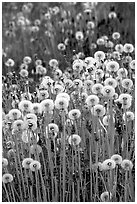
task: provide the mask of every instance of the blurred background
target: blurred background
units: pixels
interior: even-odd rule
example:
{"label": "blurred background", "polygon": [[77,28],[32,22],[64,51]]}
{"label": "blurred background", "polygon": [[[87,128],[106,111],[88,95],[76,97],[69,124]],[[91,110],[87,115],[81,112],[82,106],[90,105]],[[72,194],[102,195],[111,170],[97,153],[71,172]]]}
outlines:
{"label": "blurred background", "polygon": [[[126,43],[130,43],[135,44],[135,2],[109,2],[105,3],[83,2],[85,3],[77,2],[37,2],[33,3],[17,2],[2,2],[2,35],[3,57],[3,68],[2,72],[4,76],[7,72],[5,66],[5,62],[10,58],[15,61],[14,70],[18,72],[23,59],[26,55],[32,57],[32,62],[29,67],[30,73],[29,71],[30,77],[35,71],[33,62],[37,59],[41,59],[43,61],[43,65],[47,68],[49,60],[53,58],[59,60],[60,69],[64,69],[70,65],[74,53],[82,52],[86,56],[92,56],[93,52],[100,49],[100,47],[92,45],[96,44],[97,39],[106,34],[111,41],[113,32],[119,32],[121,36],[119,43],[125,44]],[[83,34],[82,43],[78,43],[78,39],[76,39],[76,32],[81,31]],[[67,49],[58,48],[59,43],[64,43]]]}

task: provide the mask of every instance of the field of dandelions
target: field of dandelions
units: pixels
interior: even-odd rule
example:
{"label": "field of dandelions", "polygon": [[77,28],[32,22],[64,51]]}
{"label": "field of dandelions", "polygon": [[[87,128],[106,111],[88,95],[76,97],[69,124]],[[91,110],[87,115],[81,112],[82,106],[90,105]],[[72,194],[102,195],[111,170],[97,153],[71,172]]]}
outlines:
{"label": "field of dandelions", "polygon": [[7,13],[3,11],[3,40],[2,111],[2,202],[108,202],[131,202],[135,201],[135,138],[134,123],[135,101],[135,59],[134,44],[128,40],[126,41],[118,29],[119,21],[117,13],[113,7],[108,13],[107,20],[102,23],[107,26],[107,32],[99,31],[97,3],[38,3],[3,3],[3,9],[10,9]]}

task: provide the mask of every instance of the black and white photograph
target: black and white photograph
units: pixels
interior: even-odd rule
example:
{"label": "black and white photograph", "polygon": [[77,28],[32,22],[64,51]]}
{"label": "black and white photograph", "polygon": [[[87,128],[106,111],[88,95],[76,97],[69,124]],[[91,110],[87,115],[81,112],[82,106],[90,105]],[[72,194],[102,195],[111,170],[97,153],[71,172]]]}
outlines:
{"label": "black and white photograph", "polygon": [[1,76],[2,88],[1,93],[2,117],[2,143],[1,155],[2,163],[2,186],[1,190],[2,202],[83,202],[135,202],[135,2],[130,1],[122,2],[79,2],[75,1],[61,2],[48,1],[38,2],[10,2],[1,2],[2,12],[1,26],[2,34],[2,72]]}

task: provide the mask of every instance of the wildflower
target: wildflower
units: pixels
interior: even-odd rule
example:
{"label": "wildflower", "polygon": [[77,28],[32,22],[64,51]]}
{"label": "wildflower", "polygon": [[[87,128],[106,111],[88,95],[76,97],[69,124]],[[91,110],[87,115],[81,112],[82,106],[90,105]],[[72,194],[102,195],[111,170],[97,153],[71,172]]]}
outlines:
{"label": "wildflower", "polygon": [[40,103],[33,103],[32,106],[32,113],[37,114],[35,115],[40,114],[42,113],[40,112],[42,112]]}
{"label": "wildflower", "polygon": [[129,43],[125,43],[124,46],[124,52],[127,53],[132,53],[134,50],[134,46],[133,45]]}
{"label": "wildflower", "polygon": [[120,53],[117,51],[115,51],[112,53],[112,57],[115,59],[120,60]]}
{"label": "wildflower", "polygon": [[116,92],[113,96],[114,101],[115,100],[118,99],[118,94]]}
{"label": "wildflower", "polygon": [[114,160],[110,159],[106,159],[102,164],[103,170],[111,170],[115,168],[116,164]]}
{"label": "wildflower", "polygon": [[96,49],[97,47],[98,46],[94,43],[91,43],[90,46],[91,51],[92,49]]}
{"label": "wildflower", "polygon": [[46,99],[44,100],[40,103],[41,109],[43,112],[46,111],[52,111],[54,108],[54,103],[52,99]]}
{"label": "wildflower", "polygon": [[40,90],[37,95],[38,95],[38,98],[40,101],[48,98],[49,96],[49,94],[47,90]]}
{"label": "wildflower", "polygon": [[20,66],[20,70],[24,69],[27,70],[28,70],[28,65],[24,63],[23,62]]}
{"label": "wildflower", "polygon": [[48,123],[48,128],[50,133],[58,133],[59,131],[59,130],[58,126],[54,123],[50,123],[49,125]]}
{"label": "wildflower", "polygon": [[56,99],[59,98],[64,97],[62,98],[66,98],[69,102],[70,101],[70,97],[67,93],[63,92],[58,94],[57,93]]}
{"label": "wildflower", "polygon": [[110,41],[105,42],[105,47],[109,48],[113,48],[114,47],[114,43],[113,42],[109,40]]}
{"label": "wildflower", "polygon": [[3,184],[4,183],[9,183],[13,181],[13,176],[11,174],[7,173],[5,173],[2,177]]}
{"label": "wildflower", "polygon": [[21,95],[21,100],[31,100],[32,99],[32,95],[29,93],[24,93],[22,94]]}
{"label": "wildflower", "polygon": [[91,80],[85,80],[84,83],[84,88],[87,89],[91,89],[94,84],[95,83]]}
{"label": "wildflower", "polygon": [[130,56],[126,56],[124,60],[125,60],[126,63],[130,63],[132,61],[132,57]]}
{"label": "wildflower", "polygon": [[103,78],[104,74],[104,71],[101,69],[97,69],[95,73],[95,77],[96,79],[100,79]]}
{"label": "wildflower", "polygon": [[62,93],[64,91],[64,87],[62,85],[58,84],[56,84],[53,89],[53,93],[56,94]]}
{"label": "wildflower", "polygon": [[124,104],[125,103],[130,103],[132,100],[132,96],[130,94],[122,93],[124,94],[120,94],[118,99],[120,103]]}
{"label": "wildflower", "polygon": [[42,151],[42,149],[40,145],[36,144],[32,145],[31,145],[30,149],[30,153],[33,154],[40,154]]}
{"label": "wildflower", "polygon": [[75,134],[71,135],[68,139],[68,143],[71,145],[79,145],[79,144],[81,141],[81,137],[79,135]]}
{"label": "wildflower", "polygon": [[6,158],[2,158],[2,167],[4,167],[8,166],[8,160]]}
{"label": "wildflower", "polygon": [[81,114],[81,112],[77,109],[72,109],[74,110],[70,110],[68,114],[68,116],[71,120],[75,120],[79,118],[80,118]]}
{"label": "wildflower", "polygon": [[135,60],[132,60],[129,65],[130,65],[131,70],[132,69],[135,69]]}
{"label": "wildflower", "polygon": [[63,51],[67,48],[66,47],[64,43],[59,43],[57,46],[58,50]]}
{"label": "wildflower", "polygon": [[36,19],[34,22],[35,27],[36,26],[40,26],[41,22],[39,19]]}
{"label": "wildflower", "polygon": [[35,65],[37,65],[35,66],[42,65],[42,60],[38,59],[35,61]]}
{"label": "wildflower", "polygon": [[112,38],[115,40],[118,40],[120,37],[120,33],[119,32],[115,32],[112,34]]}
{"label": "wildflower", "polygon": [[103,105],[98,104],[94,106],[91,108],[91,113],[96,116],[100,117],[104,115],[105,113],[105,107],[104,109]]}
{"label": "wildflower", "polygon": [[31,112],[32,108],[32,104],[31,101],[27,100],[22,100],[19,104],[19,108],[23,113],[23,111],[30,112]]}
{"label": "wildflower", "polygon": [[111,192],[105,191],[107,192],[103,192],[100,197],[101,201],[104,202],[109,202],[111,200],[112,196]]}
{"label": "wildflower", "polygon": [[54,77],[55,76],[59,78],[63,75],[61,74],[63,74],[61,70],[57,68],[54,73]]}
{"label": "wildflower", "polygon": [[24,130],[22,133],[22,134],[21,138],[24,143],[29,143],[30,140],[30,143],[33,136],[33,133],[29,132],[27,131],[29,130]]}
{"label": "wildflower", "polygon": [[41,167],[41,165],[39,161],[34,160],[34,161],[31,162],[30,166],[30,170],[33,171],[39,170]]}
{"label": "wildflower", "polygon": [[99,83],[97,83],[93,85],[92,88],[92,92],[95,94],[100,94],[103,88],[103,85]]}
{"label": "wildflower", "polygon": [[59,98],[56,98],[55,103],[55,108],[63,110],[66,110],[69,104],[69,101],[65,98],[61,97],[57,97]]}
{"label": "wildflower", "polygon": [[20,73],[21,77],[28,77],[28,73],[29,74],[27,70],[23,69],[21,71],[20,69],[19,75]]}
{"label": "wildflower", "polygon": [[112,86],[106,85],[102,88],[101,94],[102,92],[103,96],[110,98],[112,98],[115,93],[115,90]]}
{"label": "wildflower", "polygon": [[115,61],[109,61],[106,65],[106,67],[107,71],[112,72],[117,72],[119,68],[119,64]]}
{"label": "wildflower", "polygon": [[28,65],[29,64],[30,64],[32,60],[29,56],[25,56],[23,59],[23,63]]}
{"label": "wildflower", "polygon": [[128,72],[127,69],[123,68],[120,68],[117,72],[118,77],[122,77],[120,78],[124,77],[127,77]]}
{"label": "wildflower", "polygon": [[33,160],[32,158],[25,158],[22,162],[22,164],[23,168],[28,169],[30,168],[30,164],[34,161]]}
{"label": "wildflower", "polygon": [[83,92],[81,94],[81,100],[85,102],[86,98],[87,100],[88,94],[84,92]]}
{"label": "wildflower", "polygon": [[121,163],[121,167],[125,170],[127,171],[132,170],[133,166],[133,165],[132,161],[128,160],[129,159],[124,159]]}
{"label": "wildflower", "polygon": [[111,87],[116,88],[117,84],[117,83],[116,79],[112,78],[108,77],[110,78],[108,78],[104,81],[104,85],[107,86],[113,86]]}
{"label": "wildflower", "polygon": [[126,114],[124,112],[123,117],[124,122],[127,118],[127,121],[131,121],[134,120],[134,113],[130,111],[127,111]]}
{"label": "wildflower", "polygon": [[[106,127],[107,126],[109,125],[109,121],[110,117],[111,116],[107,115],[103,117],[103,123]],[[113,116],[113,122],[115,122],[115,118]]]}
{"label": "wildflower", "polygon": [[45,76],[42,81],[41,84],[42,85],[47,89],[48,89],[48,88],[53,86],[53,82],[54,82],[49,76]]}
{"label": "wildflower", "polygon": [[5,63],[5,65],[9,67],[13,67],[15,63],[14,60],[10,59],[8,59]]}
{"label": "wildflower", "polygon": [[78,30],[75,34],[75,38],[78,40],[83,40],[84,37],[83,32],[79,31]]}
{"label": "wildflower", "polygon": [[55,68],[58,67],[58,61],[55,59],[51,59],[49,62],[49,64],[50,66]]}
{"label": "wildflower", "polygon": [[125,101],[122,105],[122,109],[129,109],[131,107],[132,103],[131,102],[127,102]]}
{"label": "wildflower", "polygon": [[81,88],[83,85],[81,80],[79,79],[75,79],[73,82],[75,88]]}
{"label": "wildflower", "polygon": [[33,131],[37,129],[37,122],[33,119],[28,119],[30,120],[25,120],[24,123],[24,129],[29,129],[33,130]]}
{"label": "wildflower", "polygon": [[73,70],[80,71],[82,70],[84,65],[83,61],[79,59],[80,60],[75,60],[73,63],[72,68],[73,66]]}
{"label": "wildflower", "polygon": [[28,113],[24,118],[24,120],[35,120],[33,121],[37,122],[37,116],[36,115],[32,113]]}
{"label": "wildflower", "polygon": [[14,120],[13,126],[12,126],[14,130],[20,131],[23,130],[24,126],[24,124],[23,120],[16,120],[15,122]]}
{"label": "wildflower", "polygon": [[95,58],[91,57],[86,57],[85,59],[85,63],[88,65],[92,65],[98,62],[97,61]]}
{"label": "wildflower", "polygon": [[122,53],[124,50],[124,46],[122,44],[118,44],[115,46],[115,50],[120,53]]}
{"label": "wildflower", "polygon": [[112,19],[117,18],[117,14],[115,12],[111,11],[108,15],[109,18]]}
{"label": "wildflower", "polygon": [[121,164],[122,162],[122,158],[119,154],[115,154],[111,156],[111,160],[115,161],[116,164]]}
{"label": "wildflower", "polygon": [[14,157],[16,152],[15,151],[14,149],[9,149],[7,153],[8,157]]}
{"label": "wildflower", "polygon": [[126,89],[130,89],[133,85],[133,81],[130,79],[123,79],[121,83],[122,87]]}
{"label": "wildflower", "polygon": [[85,103],[89,106],[87,107],[91,107],[97,105],[99,102],[99,100],[98,96],[94,95],[89,95],[86,99]]}
{"label": "wildflower", "polygon": [[17,109],[11,109],[8,114],[9,118],[9,119],[14,120],[16,120],[20,118],[21,116],[21,112]]}
{"label": "wildflower", "polygon": [[104,39],[102,38],[98,38],[96,42],[98,46],[99,45],[104,45],[105,43]]}
{"label": "wildflower", "polygon": [[99,61],[106,59],[105,58],[105,53],[102,51],[96,51],[94,55],[94,58]]}

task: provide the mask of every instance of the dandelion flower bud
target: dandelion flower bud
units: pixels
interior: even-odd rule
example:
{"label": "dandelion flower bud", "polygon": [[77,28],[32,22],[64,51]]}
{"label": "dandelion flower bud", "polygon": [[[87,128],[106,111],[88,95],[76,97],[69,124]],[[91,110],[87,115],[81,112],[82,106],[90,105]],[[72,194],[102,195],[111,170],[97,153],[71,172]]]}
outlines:
{"label": "dandelion flower bud", "polygon": [[42,112],[43,111],[52,111],[54,108],[54,103],[52,99],[47,99],[43,100],[40,104]]}
{"label": "dandelion flower bud", "polygon": [[69,102],[66,98],[61,97],[57,97],[59,98],[56,98],[55,103],[55,108],[63,110],[66,110],[68,108]]}
{"label": "dandelion flower bud", "polygon": [[39,170],[41,167],[41,165],[39,161],[35,161],[35,160],[31,162],[30,166],[30,170],[33,171]]}
{"label": "dandelion flower bud", "polygon": [[79,135],[75,134],[71,135],[68,139],[68,143],[71,145],[79,145],[79,144],[81,141],[81,137]]}
{"label": "dandelion flower bud", "polygon": [[102,116],[105,114],[105,109],[103,105],[98,104],[96,105],[95,106],[91,108],[91,113],[95,116],[101,117]]}
{"label": "dandelion flower bud", "polygon": [[81,114],[81,112],[77,109],[72,109],[74,110],[70,110],[68,114],[68,116],[71,120],[75,120],[79,118],[80,118]]}
{"label": "dandelion flower bud", "polygon": [[110,159],[106,159],[102,164],[103,170],[111,170],[115,168],[116,164],[114,160]]}
{"label": "dandelion flower bud", "polygon": [[8,114],[9,115],[9,119],[14,120],[16,120],[20,118],[21,116],[21,112],[17,109],[11,109]]}
{"label": "dandelion flower bud", "polygon": [[97,105],[99,103],[99,99],[98,96],[94,95],[89,95],[86,99],[86,101],[85,101],[89,108],[90,107]]}
{"label": "dandelion flower bud", "polygon": [[25,158],[22,163],[22,165],[25,169],[29,169],[30,167],[31,162],[33,162],[33,159],[31,158]]}
{"label": "dandelion flower bud", "polygon": [[105,53],[102,51],[97,51],[96,53],[95,51],[94,58],[98,61],[99,61],[103,60],[104,62],[105,57]]}
{"label": "dandelion flower bud", "polygon": [[124,159],[121,163],[121,167],[125,170],[127,171],[132,170],[133,166],[133,164],[130,160],[126,159]]}
{"label": "dandelion flower bud", "polygon": [[112,196],[112,194],[110,192],[106,191],[107,192],[103,192],[100,197],[101,201],[104,202],[109,202],[111,200]]}
{"label": "dandelion flower bud", "polygon": [[130,89],[133,85],[133,81],[130,79],[123,79],[121,83],[122,87],[126,89]]}
{"label": "dandelion flower bud", "polygon": [[125,116],[125,112],[123,115],[123,117],[124,122],[127,118],[127,121],[130,121],[134,120],[134,113],[130,111],[127,111]]}
{"label": "dandelion flower bud", "polygon": [[4,167],[8,166],[8,160],[6,158],[2,158],[2,167]]}
{"label": "dandelion flower bud", "polygon": [[134,50],[134,46],[133,45],[129,43],[125,43],[124,46],[124,52],[127,53],[132,53]]}
{"label": "dandelion flower bud", "polygon": [[3,183],[9,183],[13,181],[13,176],[11,174],[7,173],[3,175],[2,178]]}
{"label": "dandelion flower bud", "polygon": [[112,98],[115,93],[115,89],[111,86],[107,85],[108,86],[104,86],[101,92],[103,95],[104,96],[110,98]]}
{"label": "dandelion flower bud", "polygon": [[121,164],[122,162],[122,157],[120,155],[116,154],[115,154],[111,156],[111,160],[115,161],[116,164]]}
{"label": "dandelion flower bud", "polygon": [[109,61],[106,65],[106,67],[107,71],[112,72],[117,72],[119,68],[119,64],[115,61]]}

